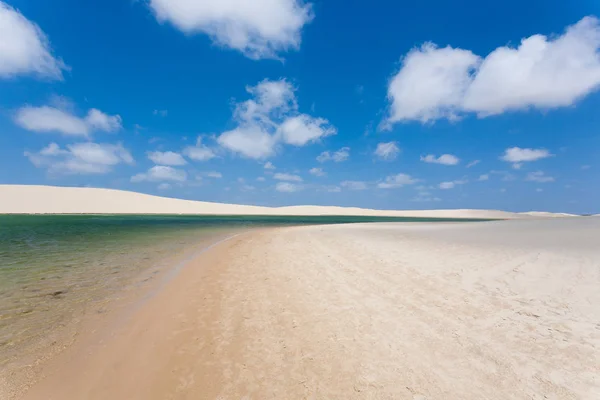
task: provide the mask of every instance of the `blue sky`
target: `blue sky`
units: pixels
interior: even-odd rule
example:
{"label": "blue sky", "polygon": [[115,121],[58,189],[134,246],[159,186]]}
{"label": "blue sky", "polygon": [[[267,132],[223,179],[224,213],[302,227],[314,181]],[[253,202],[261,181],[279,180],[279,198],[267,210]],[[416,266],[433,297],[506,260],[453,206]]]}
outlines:
{"label": "blue sky", "polygon": [[93,4],[76,0],[11,0],[0,5],[0,183],[107,187],[189,199],[266,205],[319,204],[395,209],[440,208],[492,208],[518,211],[539,210],[587,213],[600,213],[600,92],[600,5],[594,1],[508,1],[490,4],[473,1],[395,1],[203,0],[107,0]]}

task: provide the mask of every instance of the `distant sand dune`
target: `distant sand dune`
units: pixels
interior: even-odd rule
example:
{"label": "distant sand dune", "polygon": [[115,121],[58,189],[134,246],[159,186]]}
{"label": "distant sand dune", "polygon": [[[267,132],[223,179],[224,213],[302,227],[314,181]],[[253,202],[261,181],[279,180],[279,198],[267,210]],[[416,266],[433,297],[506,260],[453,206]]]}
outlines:
{"label": "distant sand dune", "polygon": [[555,216],[564,216],[563,214],[541,213],[515,213],[493,210],[408,210],[404,211],[388,210],[378,210],[344,207],[304,206],[281,207],[277,208],[195,201],[167,198],[125,191],[109,189],[14,185],[0,185],[0,213],[9,214],[177,214],[232,215],[335,215],[370,216],[417,217],[510,219]]}

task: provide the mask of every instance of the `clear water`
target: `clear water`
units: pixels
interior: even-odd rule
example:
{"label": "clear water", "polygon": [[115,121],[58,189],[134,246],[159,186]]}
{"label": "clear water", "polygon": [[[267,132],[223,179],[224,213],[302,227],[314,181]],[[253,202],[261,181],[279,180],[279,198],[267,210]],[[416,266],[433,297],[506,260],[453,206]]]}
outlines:
{"label": "clear water", "polygon": [[11,361],[39,351],[41,342],[48,342],[87,308],[101,313],[104,301],[116,292],[132,285],[140,285],[169,268],[180,259],[220,239],[237,232],[257,227],[308,224],[321,224],[386,221],[453,221],[449,219],[342,217],[202,216],[79,215],[0,215],[0,369]]}

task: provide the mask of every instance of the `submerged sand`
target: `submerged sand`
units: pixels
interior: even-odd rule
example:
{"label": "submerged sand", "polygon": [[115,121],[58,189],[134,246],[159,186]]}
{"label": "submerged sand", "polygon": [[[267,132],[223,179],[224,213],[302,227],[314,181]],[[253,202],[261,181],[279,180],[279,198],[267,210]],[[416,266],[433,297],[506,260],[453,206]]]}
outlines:
{"label": "submerged sand", "polygon": [[278,228],[240,235],[213,248],[194,260],[160,290],[116,321],[99,320],[93,329],[83,334],[75,345],[45,367],[45,375],[23,399],[159,399],[501,399],[600,399],[600,219],[568,219],[505,221],[463,224],[371,224]]}

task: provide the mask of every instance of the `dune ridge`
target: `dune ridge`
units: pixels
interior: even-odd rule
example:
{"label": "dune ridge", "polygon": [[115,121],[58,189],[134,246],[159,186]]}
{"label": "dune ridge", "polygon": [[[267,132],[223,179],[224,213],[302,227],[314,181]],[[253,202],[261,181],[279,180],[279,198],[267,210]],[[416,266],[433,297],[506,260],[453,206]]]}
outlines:
{"label": "dune ridge", "polygon": [[320,206],[305,205],[281,207],[268,207],[232,204],[197,201],[162,197],[133,192],[112,189],[23,185],[0,185],[0,214],[169,214],[192,215],[262,215],[307,216],[339,215],[352,216],[424,217],[453,218],[516,219],[544,217],[573,216],[569,214],[559,214],[540,212],[517,213],[495,210],[454,209],[448,210],[378,210],[350,207]]}

